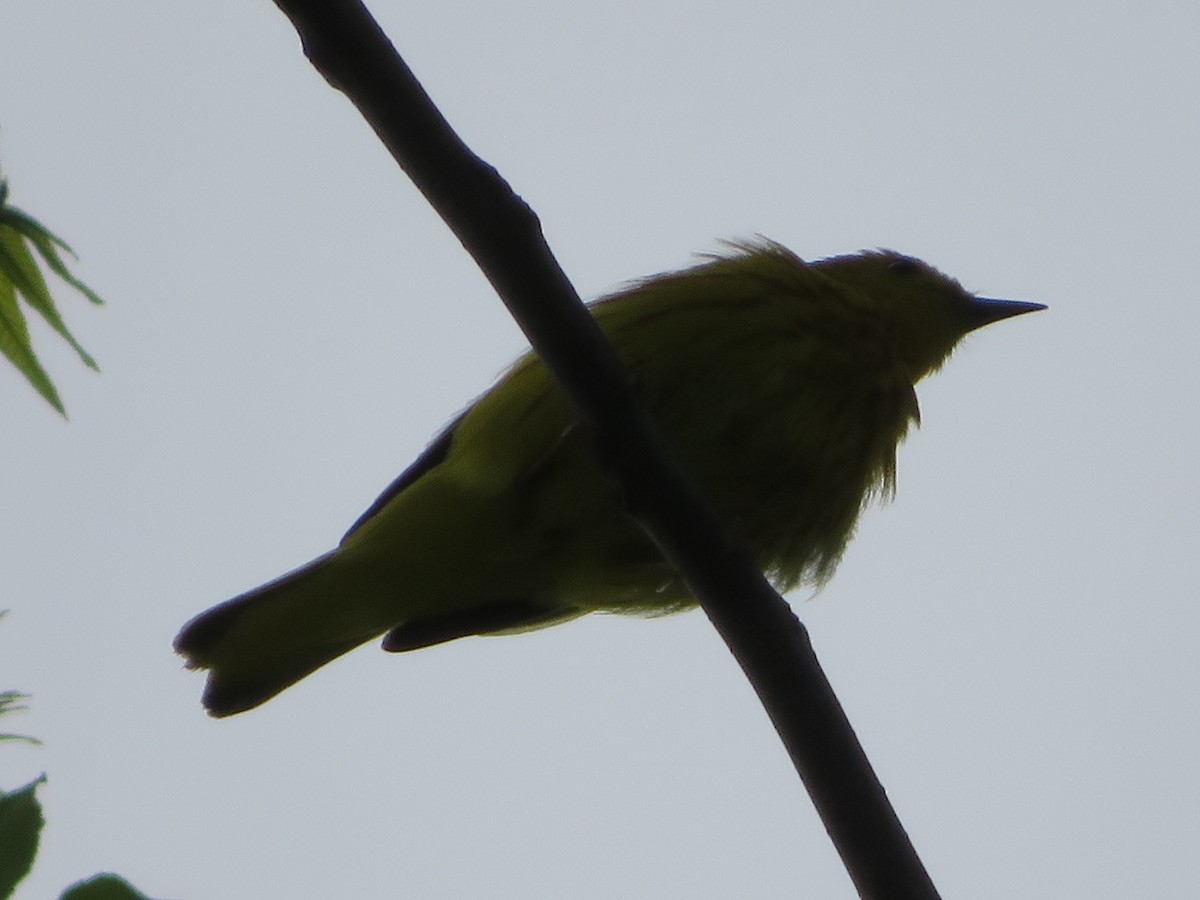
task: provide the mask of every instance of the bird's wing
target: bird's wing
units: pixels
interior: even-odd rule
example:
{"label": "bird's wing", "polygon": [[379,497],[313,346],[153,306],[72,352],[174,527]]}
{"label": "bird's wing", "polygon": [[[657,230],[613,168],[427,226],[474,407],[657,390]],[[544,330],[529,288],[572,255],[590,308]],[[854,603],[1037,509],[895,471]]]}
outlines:
{"label": "bird's wing", "polygon": [[444,461],[447,456],[457,427],[466,415],[465,411],[460,414],[439,433],[419,457],[392,482],[354,523],[342,538],[342,543],[384,508],[398,495],[428,472]]}

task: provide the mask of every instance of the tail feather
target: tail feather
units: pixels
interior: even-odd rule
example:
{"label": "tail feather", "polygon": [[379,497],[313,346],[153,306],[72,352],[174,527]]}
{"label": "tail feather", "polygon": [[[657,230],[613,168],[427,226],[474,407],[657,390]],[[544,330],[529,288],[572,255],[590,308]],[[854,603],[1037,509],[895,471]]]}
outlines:
{"label": "tail feather", "polygon": [[373,571],[340,548],[285,576],[206,611],[187,623],[176,639],[175,647],[191,668],[209,670],[202,702],[212,716],[223,717],[255,708],[334,659],[385,633],[384,650],[397,652],[425,647],[471,635],[502,634],[537,629],[584,614],[585,610],[530,600],[490,598],[457,608],[428,602],[402,602],[391,579],[381,581],[369,575]]}
{"label": "tail feather", "polygon": [[221,717],[241,712],[261,704],[325,664],[386,631],[393,623],[379,624],[352,620],[347,614],[354,608],[347,597],[339,597],[337,581],[331,569],[332,553],[286,576],[204,612],[186,625],[175,640],[175,650],[185,657],[190,668],[210,670],[202,702],[211,715]]}

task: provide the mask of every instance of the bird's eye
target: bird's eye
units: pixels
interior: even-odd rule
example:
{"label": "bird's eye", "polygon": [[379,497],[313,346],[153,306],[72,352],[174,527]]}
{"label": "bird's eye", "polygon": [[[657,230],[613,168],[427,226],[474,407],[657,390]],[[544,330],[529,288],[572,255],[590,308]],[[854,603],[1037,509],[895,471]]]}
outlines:
{"label": "bird's eye", "polygon": [[900,277],[910,277],[918,274],[921,270],[921,265],[917,260],[907,257],[899,257],[888,264],[888,271]]}

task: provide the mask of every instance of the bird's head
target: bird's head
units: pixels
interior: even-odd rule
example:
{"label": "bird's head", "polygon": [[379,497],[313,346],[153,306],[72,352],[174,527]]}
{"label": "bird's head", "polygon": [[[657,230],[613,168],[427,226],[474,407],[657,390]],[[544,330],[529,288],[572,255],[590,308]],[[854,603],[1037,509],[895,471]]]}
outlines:
{"label": "bird's head", "polygon": [[1046,308],[1044,304],[979,297],[964,289],[957,281],[918,259],[890,251],[870,251],[857,254],[835,257],[813,264],[820,272],[850,290],[864,307],[875,315],[890,347],[911,375],[913,382],[936,369],[944,362],[960,339],[971,331],[1002,319]]}

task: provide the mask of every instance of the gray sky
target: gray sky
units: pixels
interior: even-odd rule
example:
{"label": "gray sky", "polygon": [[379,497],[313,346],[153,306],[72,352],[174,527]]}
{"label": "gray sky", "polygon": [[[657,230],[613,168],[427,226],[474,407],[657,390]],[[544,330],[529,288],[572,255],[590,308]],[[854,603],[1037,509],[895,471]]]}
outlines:
{"label": "gray sky", "polygon": [[[3,471],[0,687],[31,691],[33,710],[5,725],[41,736],[45,748],[0,747],[0,786],[48,773],[43,854],[18,897],[37,900],[96,870],[115,869],[155,897],[851,898],[853,891],[765,716],[701,612],[649,622],[597,616],[528,636],[469,641],[397,657],[364,647],[253,713],[218,723],[201,714],[201,677],[182,670],[169,641],[189,616],[325,551],[447,419],[488,384],[525,343],[477,271],[347,103],[311,70],[287,21],[263,3],[23,3],[0,31],[0,156],[14,199],[77,247],[81,275],[110,301],[102,311],[63,296],[65,316],[104,373],[89,374],[44,327],[34,332],[72,416],[65,424],[9,370],[0,366]],[[1197,523],[1200,133],[1196,110],[1200,8],[1191,3],[643,3],[373,3],[377,15],[454,126],[540,212],[549,241],[582,294],[593,296],[625,279],[681,265],[722,239],[765,233],[810,258],[882,245],[923,257],[982,293],[1046,302],[1051,311],[985,329],[919,390],[925,424],[902,449],[897,502],[867,514],[837,577],[819,596],[792,598],[867,750],[943,895],[968,898],[1181,897],[1198,892]]]}

